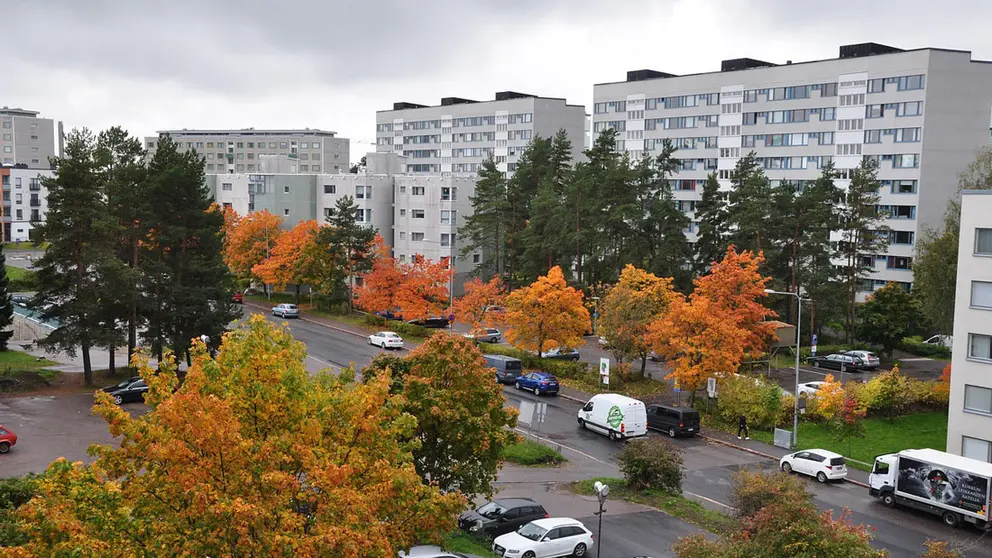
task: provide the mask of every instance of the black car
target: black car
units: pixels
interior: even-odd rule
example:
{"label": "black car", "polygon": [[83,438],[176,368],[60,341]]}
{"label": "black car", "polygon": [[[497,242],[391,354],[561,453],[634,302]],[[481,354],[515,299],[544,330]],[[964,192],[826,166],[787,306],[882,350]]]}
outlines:
{"label": "black car", "polygon": [[815,368],[824,368],[840,370],[850,372],[860,372],[865,370],[869,367],[863,360],[856,356],[844,354],[829,354],[831,355],[811,357],[809,361]]}
{"label": "black car", "polygon": [[101,389],[112,396],[117,405],[128,402],[142,402],[145,394],[149,388],[143,379],[139,377],[133,377],[114,385]]}
{"label": "black car", "polygon": [[27,307],[30,302],[30,296],[20,294],[16,294],[12,296],[12,302],[17,305],[23,307]]}
{"label": "black car", "polygon": [[647,416],[648,428],[666,433],[673,438],[680,435],[696,436],[700,429],[700,414],[694,409],[656,404],[648,406],[646,412]]}
{"label": "black car", "polygon": [[543,506],[534,500],[522,498],[506,498],[488,502],[474,511],[468,511],[461,514],[458,519],[458,528],[473,534],[481,534],[491,538],[515,531],[533,520],[550,517]]}

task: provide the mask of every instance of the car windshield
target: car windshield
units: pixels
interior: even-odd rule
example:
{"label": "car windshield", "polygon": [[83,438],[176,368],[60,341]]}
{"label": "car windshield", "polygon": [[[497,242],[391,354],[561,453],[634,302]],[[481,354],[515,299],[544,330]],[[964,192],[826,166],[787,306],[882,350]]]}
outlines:
{"label": "car windshield", "polygon": [[129,385],[136,380],[133,379],[126,379],[128,380],[124,380],[114,386],[121,388],[129,386]]}
{"label": "car windshield", "polygon": [[505,370],[509,371],[516,370],[522,370],[522,363],[518,361],[505,361]]}
{"label": "car windshield", "polygon": [[489,502],[476,510],[480,515],[489,519],[494,519],[503,514],[507,509],[494,502]]}
{"label": "car windshield", "polygon": [[808,388],[814,390],[819,390],[820,388],[820,386],[815,384],[810,384],[809,383]]}
{"label": "car windshield", "polygon": [[288,309],[293,310],[297,308],[296,305],[291,304],[287,304],[286,307]]}
{"label": "car windshield", "polygon": [[532,522],[519,529],[518,534],[532,541],[539,541],[548,531]]}

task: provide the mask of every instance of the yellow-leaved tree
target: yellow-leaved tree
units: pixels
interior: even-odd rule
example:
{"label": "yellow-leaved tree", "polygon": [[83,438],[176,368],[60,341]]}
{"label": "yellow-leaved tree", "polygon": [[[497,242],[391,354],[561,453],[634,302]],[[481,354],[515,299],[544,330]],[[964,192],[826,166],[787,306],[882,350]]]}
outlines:
{"label": "yellow-leaved tree", "polygon": [[590,315],[584,305],[582,292],[567,285],[560,267],[555,266],[529,286],[518,289],[507,297],[507,310],[504,319],[507,326],[506,339],[516,347],[541,353],[555,347],[575,348],[584,343],[583,334],[590,329]]}
{"label": "yellow-leaved tree", "polygon": [[255,315],[246,328],[228,333],[215,360],[200,342],[194,345],[194,361],[180,387],[172,364],[164,363],[158,372],[140,361],[140,373],[150,387],[146,399],[152,410],[137,418],[112,403],[108,395],[98,391],[95,411],[108,422],[111,433],[120,439],[120,447],[94,446],[90,451],[97,458],[92,465],[55,460],[39,486],[39,495],[20,508],[21,526],[29,542],[9,551],[15,556],[85,555],[90,556],[396,556],[398,550],[426,540],[435,540],[454,527],[454,514],[466,504],[460,492],[447,493],[422,481],[413,464],[416,420],[402,411],[402,400],[390,394],[388,373],[360,386],[325,374],[311,379],[304,364],[305,348],[286,331]]}

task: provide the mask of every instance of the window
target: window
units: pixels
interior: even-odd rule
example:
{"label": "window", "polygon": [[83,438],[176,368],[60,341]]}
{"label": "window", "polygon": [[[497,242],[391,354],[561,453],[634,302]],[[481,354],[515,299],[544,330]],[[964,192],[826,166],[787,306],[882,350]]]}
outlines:
{"label": "window", "polygon": [[924,75],[914,75],[912,76],[904,76],[898,78],[897,86],[897,90],[901,91],[908,90],[916,90],[923,89],[924,85]]}
{"label": "window", "polygon": [[455,237],[455,233],[442,233],[440,236],[440,245],[443,247],[451,247],[454,243]]}
{"label": "window", "polygon": [[421,186],[413,186],[412,189],[412,195],[422,196],[425,195],[425,187]]}
{"label": "window", "polygon": [[399,239],[401,240],[405,240],[406,236],[406,232],[401,231],[399,234]]}
{"label": "window", "polygon": [[865,130],[865,144],[877,143],[881,143],[881,134],[882,130]]}
{"label": "window", "polygon": [[834,145],[834,132],[821,132],[819,136],[819,145]]}
{"label": "window", "polygon": [[421,232],[412,232],[411,235],[411,240],[415,242],[419,242],[424,240],[424,238],[425,234]]}
{"label": "window", "polygon": [[[247,142],[247,147],[253,149],[255,148],[255,143],[253,142]],[[213,147],[213,144],[208,142],[207,146],[209,147]]]}
{"label": "window", "polygon": [[[314,173],[320,172],[320,166],[318,165],[313,165],[312,164],[311,169]],[[335,168],[337,168],[336,166]]]}
{"label": "window", "polygon": [[895,142],[901,143],[908,142],[920,142],[920,128],[903,128],[895,130]]}
{"label": "window", "polygon": [[411,217],[415,219],[421,219],[425,218],[425,211],[421,209],[415,209],[411,210]]}
{"label": "window", "polygon": [[908,270],[912,269],[912,258],[908,257],[888,256],[887,259],[887,269]]}
{"label": "window", "polygon": [[902,155],[893,155],[893,168],[915,168],[919,167],[919,154],[906,154]]}
{"label": "window", "polygon": [[222,191],[232,191],[233,187],[233,183],[222,183]]}
{"label": "window", "polygon": [[914,102],[908,102],[897,105],[899,106],[898,116],[917,116],[922,114],[922,101],[918,101]]}
{"label": "window", "polygon": [[336,185],[332,184],[325,184],[324,187],[324,193],[327,194],[336,194]]}
{"label": "window", "polygon": [[966,436],[962,436],[962,456],[986,462],[992,462],[992,442],[976,438]]}
{"label": "window", "polygon": [[977,334],[969,334],[969,357],[979,359],[988,360],[992,360],[992,339],[989,335]]}
{"label": "window", "polygon": [[916,193],[917,187],[917,180],[897,180],[892,182],[891,187],[891,192],[895,194],[911,194]]}
{"label": "window", "polygon": [[311,160],[316,161],[320,160],[321,159],[321,155],[318,153],[312,153],[311,156]]}
{"label": "window", "polygon": [[836,107],[826,107],[821,109],[820,114],[820,121],[832,121],[836,119]]}
{"label": "window", "polygon": [[400,211],[399,212],[401,217],[405,216],[406,214],[406,209],[400,209]]}
{"label": "window", "polygon": [[912,231],[892,231],[890,234],[890,239],[892,244],[912,245],[914,242],[915,233]]}
{"label": "window", "polygon": [[866,118],[880,118],[884,116],[884,105],[880,104],[866,106]]}
{"label": "window", "polygon": [[885,88],[885,79],[883,78],[874,79],[868,80],[868,93],[877,93],[884,92]]}
{"label": "window", "polygon": [[[275,142],[268,142],[268,147],[271,149],[273,149],[277,147],[277,143]],[[259,147],[262,147],[262,143],[261,144],[260,142]]]}
{"label": "window", "polygon": [[17,209],[16,212],[16,220],[21,221],[19,220],[23,220],[23,210],[21,209]]}
{"label": "window", "polygon": [[303,142],[300,144],[300,148],[303,149],[308,149],[308,142]]}
{"label": "window", "polygon": [[986,413],[992,413],[992,389],[978,386],[965,385],[965,396],[964,409]]}
{"label": "window", "polygon": [[475,253],[477,254],[473,254],[473,263],[475,264],[479,264],[481,261],[481,254]]}
{"label": "window", "polygon": [[453,201],[457,200],[457,187],[441,187],[441,201]]}
{"label": "window", "polygon": [[987,255],[992,255],[992,229],[984,228],[976,228],[974,254]]}
{"label": "window", "polygon": [[288,185],[284,185],[283,190],[284,194],[289,194],[290,192],[290,188]]}
{"label": "window", "polygon": [[756,125],[757,113],[752,112],[743,114],[743,125]]}
{"label": "window", "polygon": [[972,281],[971,292],[971,298],[970,307],[992,309],[992,282],[978,281]]}
{"label": "window", "polygon": [[441,224],[449,224],[447,225],[455,224],[457,218],[456,215],[456,211],[452,210],[442,210],[440,213],[440,220]]}
{"label": "window", "polygon": [[283,211],[284,216],[289,216],[290,214],[290,210],[287,208],[283,210]]}

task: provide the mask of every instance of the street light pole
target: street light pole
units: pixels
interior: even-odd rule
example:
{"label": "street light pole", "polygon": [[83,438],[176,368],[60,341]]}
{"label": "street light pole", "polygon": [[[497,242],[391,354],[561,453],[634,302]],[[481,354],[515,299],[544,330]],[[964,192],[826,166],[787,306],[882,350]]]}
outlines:
{"label": "street light pole", "polygon": [[609,493],[609,486],[597,480],[594,485],[599,504],[599,511],[594,513],[598,518],[597,549],[597,557],[602,556],[601,550],[602,540],[602,520],[603,516],[606,511],[604,507],[606,499]]}
{"label": "street light pole", "polygon": [[798,444],[797,438],[798,434],[799,396],[800,348],[801,350],[801,312],[802,302],[811,300],[809,299],[803,299],[798,292],[782,292],[769,289],[765,289],[765,293],[770,294],[792,296],[796,298],[797,302],[796,339],[795,381],[794,396],[794,421],[792,435],[792,449],[797,448]]}

